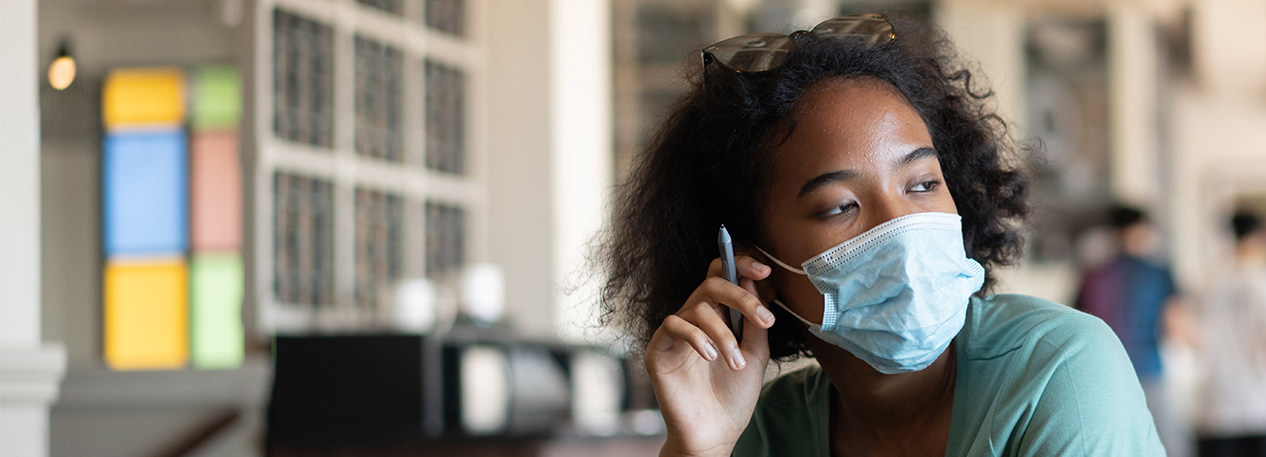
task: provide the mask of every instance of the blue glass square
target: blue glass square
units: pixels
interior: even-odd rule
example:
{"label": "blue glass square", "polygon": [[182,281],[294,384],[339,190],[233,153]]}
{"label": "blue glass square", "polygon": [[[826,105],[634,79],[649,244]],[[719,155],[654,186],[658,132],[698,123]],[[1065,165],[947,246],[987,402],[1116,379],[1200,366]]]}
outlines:
{"label": "blue glass square", "polygon": [[104,243],[107,256],[130,255],[183,255],[187,247],[188,196],[187,143],[185,133],[179,130],[112,133],[106,134],[103,163]]}

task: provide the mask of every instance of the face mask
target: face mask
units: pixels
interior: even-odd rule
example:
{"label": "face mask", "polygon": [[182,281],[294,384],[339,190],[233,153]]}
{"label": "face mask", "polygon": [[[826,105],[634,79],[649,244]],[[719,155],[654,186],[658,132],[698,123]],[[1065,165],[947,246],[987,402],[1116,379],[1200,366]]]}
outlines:
{"label": "face mask", "polygon": [[824,311],[820,326],[802,318],[780,301],[774,301],[809,326],[812,334],[857,356],[881,373],[892,374],[918,371],[927,367],[944,351],[963,326],[969,298],[984,284],[984,270],[981,264],[965,256],[960,217],[956,214],[927,212],[908,215],[885,222],[804,262],[801,269],[793,268],[763,250],[764,254],[785,269],[807,277],[824,297]]}

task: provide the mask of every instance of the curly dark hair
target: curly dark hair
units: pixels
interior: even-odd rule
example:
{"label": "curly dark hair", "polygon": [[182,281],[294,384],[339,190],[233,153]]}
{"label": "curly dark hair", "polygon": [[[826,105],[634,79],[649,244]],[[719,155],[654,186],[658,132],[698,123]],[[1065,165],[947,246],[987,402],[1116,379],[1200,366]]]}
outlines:
{"label": "curly dark hair", "polygon": [[[987,269],[982,295],[994,285],[993,267],[1015,263],[1020,257],[1023,240],[1019,231],[1028,213],[1029,180],[1015,159],[1022,148],[1008,136],[1005,122],[985,106],[992,92],[973,89],[971,72],[958,63],[950,42],[939,29],[917,20],[891,18],[897,39],[870,47],[855,40],[806,34],[797,38],[782,67],[766,72],[741,74],[718,69],[715,64],[688,74],[693,87],[673,104],[646,151],[635,162],[616,199],[614,224],[597,243],[594,259],[607,276],[601,292],[604,324],[617,324],[633,334],[640,349],[666,317],[676,312],[705,278],[710,262],[716,258],[716,229],[724,222],[738,247],[752,247],[759,238],[759,212],[772,162],[771,151],[789,136],[797,123],[788,117],[799,100],[813,86],[828,79],[870,77],[884,81],[896,88],[920,114],[931,134],[949,190],[962,218],[966,253]],[[778,361],[809,354],[795,320],[779,307],[769,307],[779,317],[770,334],[771,357]]]}

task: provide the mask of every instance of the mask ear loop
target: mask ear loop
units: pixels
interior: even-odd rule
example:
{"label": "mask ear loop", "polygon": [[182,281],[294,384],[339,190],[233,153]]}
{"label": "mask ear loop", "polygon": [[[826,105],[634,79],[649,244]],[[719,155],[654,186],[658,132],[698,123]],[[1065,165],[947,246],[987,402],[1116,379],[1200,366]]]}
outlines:
{"label": "mask ear loop", "polygon": [[786,311],[809,327],[812,328],[815,324],[805,319],[792,310],[786,305],[778,299],[774,299],[773,302],[774,303],[781,307]]}
{"label": "mask ear loop", "polygon": [[[789,271],[800,275],[807,276],[807,274],[802,270],[790,266],[780,260],[758,246],[755,246],[756,249],[778,265]],[[782,308],[807,326],[812,328],[814,324],[802,317],[792,310],[779,299],[775,298],[773,302]]]}
{"label": "mask ear loop", "polygon": [[758,246],[755,246],[757,250],[766,256],[775,263],[785,269],[789,271],[803,276],[808,276],[803,270],[795,268],[783,262],[767,252]]}

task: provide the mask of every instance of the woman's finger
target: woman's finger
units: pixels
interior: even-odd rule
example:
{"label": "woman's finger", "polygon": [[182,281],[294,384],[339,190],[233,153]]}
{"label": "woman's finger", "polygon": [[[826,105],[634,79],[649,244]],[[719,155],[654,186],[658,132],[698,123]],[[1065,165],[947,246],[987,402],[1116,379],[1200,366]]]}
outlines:
{"label": "woman's finger", "polygon": [[[770,267],[762,263],[753,257],[745,255],[736,255],[735,260],[736,273],[740,278],[745,277],[757,280],[762,280],[768,277],[772,271]],[[718,258],[709,263],[708,277],[725,277],[722,260]]]}
{"label": "woman's finger", "polygon": [[741,345],[742,349],[747,353],[755,356],[757,360],[764,360],[768,359],[770,349],[768,343],[768,329],[756,325],[749,321],[744,322],[744,336]]}
{"label": "woman's finger", "polygon": [[716,346],[703,330],[680,316],[674,314],[667,317],[657,332],[662,331],[669,341],[656,344],[653,342],[652,346],[662,351],[666,351],[677,341],[683,342],[689,345],[704,359],[710,362],[716,360],[720,354]]}
{"label": "woman's finger", "polygon": [[[737,339],[725,320],[717,312],[714,304],[706,302],[700,302],[693,306],[684,308],[679,314],[682,318],[692,323],[704,332],[710,340],[716,343],[716,347],[720,352],[721,356],[726,359],[730,367],[735,370],[740,370],[747,364],[739,348]],[[738,287],[727,283],[731,287]]]}
{"label": "woman's finger", "polygon": [[762,280],[768,277],[772,272],[771,268],[751,256],[741,255],[736,257],[736,264],[737,272],[740,277],[750,278],[754,280]]}
{"label": "woman's finger", "polygon": [[[767,328],[773,324],[774,316],[754,292],[754,286],[750,289],[733,284],[720,277],[707,278],[701,288],[705,293],[709,302],[738,310],[749,320],[756,325]],[[743,278],[740,283],[751,280],[748,278]],[[725,311],[722,307],[717,311]]]}
{"label": "woman's finger", "polygon": [[740,278],[740,286],[749,293],[757,297],[763,303],[769,303],[761,294],[760,289],[759,290],[755,281],[749,278]]}

